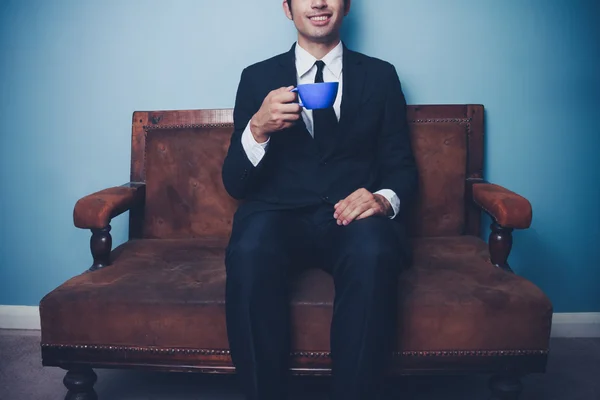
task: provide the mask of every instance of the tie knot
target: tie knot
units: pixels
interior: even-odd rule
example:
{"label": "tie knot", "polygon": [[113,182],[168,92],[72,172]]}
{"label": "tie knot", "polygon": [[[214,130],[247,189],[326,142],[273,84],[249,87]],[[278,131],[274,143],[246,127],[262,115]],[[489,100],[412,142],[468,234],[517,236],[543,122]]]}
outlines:
{"label": "tie knot", "polygon": [[317,60],[315,63],[316,67],[317,65],[318,72],[322,72],[325,66],[325,63],[321,60]]}
{"label": "tie knot", "polygon": [[323,71],[325,64],[323,61],[319,60],[315,62],[315,64],[317,67],[317,72],[315,78],[315,83],[320,83],[324,82],[323,73]]}

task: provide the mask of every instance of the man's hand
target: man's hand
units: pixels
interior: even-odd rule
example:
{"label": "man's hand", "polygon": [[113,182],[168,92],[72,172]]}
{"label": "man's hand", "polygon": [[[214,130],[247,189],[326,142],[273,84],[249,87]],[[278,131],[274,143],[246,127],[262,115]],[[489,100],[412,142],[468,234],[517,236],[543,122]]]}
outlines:
{"label": "man's hand", "polygon": [[302,108],[298,104],[292,103],[296,98],[296,92],[290,92],[293,86],[288,87],[284,87],[271,91],[264,100],[258,112],[252,117],[250,129],[256,141],[260,143],[267,141],[271,133],[291,127],[300,117]]}
{"label": "man's hand", "polygon": [[335,208],[334,217],[337,221],[338,225],[347,225],[354,220],[360,220],[374,215],[389,216],[393,215],[393,209],[391,205],[385,197],[379,194],[374,194],[363,188],[357,190],[351,194],[345,199],[335,204]]}

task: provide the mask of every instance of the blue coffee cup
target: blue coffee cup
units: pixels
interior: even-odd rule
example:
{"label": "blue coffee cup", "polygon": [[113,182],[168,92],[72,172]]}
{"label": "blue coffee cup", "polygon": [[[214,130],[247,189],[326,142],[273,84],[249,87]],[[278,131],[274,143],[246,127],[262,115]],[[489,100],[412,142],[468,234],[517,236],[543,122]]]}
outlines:
{"label": "blue coffee cup", "polygon": [[291,90],[293,92],[298,92],[300,99],[299,105],[307,109],[320,109],[332,107],[335,102],[338,90],[339,84],[338,82],[324,82],[322,83],[314,83],[302,84]]}

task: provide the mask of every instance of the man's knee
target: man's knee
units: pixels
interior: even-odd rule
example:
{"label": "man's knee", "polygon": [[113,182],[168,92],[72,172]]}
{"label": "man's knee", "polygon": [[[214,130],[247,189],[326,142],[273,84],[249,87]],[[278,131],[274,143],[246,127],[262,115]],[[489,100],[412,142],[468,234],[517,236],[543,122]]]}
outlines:
{"label": "man's knee", "polygon": [[386,220],[382,218],[366,218],[366,219],[355,221],[341,229],[349,229],[345,237],[346,241],[344,244],[346,252],[352,257],[366,261],[390,260],[398,257],[399,249],[398,236],[393,226],[394,222],[390,220]]}
{"label": "man's knee", "polygon": [[395,280],[395,275],[402,267],[401,247],[398,242],[398,236],[393,227],[393,221],[387,221],[381,218],[368,218],[353,222],[349,225],[340,229],[347,229],[342,238],[341,246],[342,264],[338,267],[343,269],[342,274],[347,282],[353,282],[367,292],[380,290],[390,282]]}
{"label": "man's knee", "polygon": [[277,255],[278,251],[283,247],[281,242],[284,238],[285,220],[277,213],[271,212],[254,214],[248,217],[241,224],[234,224],[232,235],[227,251],[228,258],[237,259],[247,262],[259,262],[266,258]]}
{"label": "man's knee", "polygon": [[227,278],[229,282],[234,284],[239,287],[249,287],[260,286],[266,282],[277,278],[277,272],[281,267],[280,263],[281,257],[277,257],[275,253],[268,243],[262,242],[256,237],[249,237],[247,238],[242,238],[228,247],[225,261]]}
{"label": "man's knee", "polygon": [[258,235],[252,234],[252,232],[245,232],[237,240],[230,243],[227,249],[227,261],[231,262],[256,263],[260,263],[269,257],[274,251],[272,247]]}

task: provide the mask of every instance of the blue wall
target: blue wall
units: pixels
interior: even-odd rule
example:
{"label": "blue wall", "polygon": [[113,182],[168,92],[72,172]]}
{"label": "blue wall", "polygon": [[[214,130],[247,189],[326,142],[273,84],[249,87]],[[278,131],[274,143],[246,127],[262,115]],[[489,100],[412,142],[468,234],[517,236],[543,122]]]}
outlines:
{"label": "blue wall", "polygon": [[[77,199],[94,191],[129,181],[131,112],[137,110],[232,107],[240,72],[244,66],[288,49],[296,37],[293,25],[284,17],[278,1],[262,0],[232,2],[199,0],[84,1],[78,0],[0,0],[0,194],[0,305],[36,305],[44,294],[90,265],[89,232],[72,227],[72,209]],[[510,260],[515,270],[547,291],[558,312],[600,311],[600,214],[600,163],[594,158],[599,148],[600,81],[599,8],[597,1],[569,0],[356,0],[343,32],[350,47],[393,62],[400,75],[409,103],[482,103],[487,107],[486,178],[528,197],[534,206],[533,228],[515,233],[515,246]],[[114,245],[126,240],[126,215],[113,221]]]}

